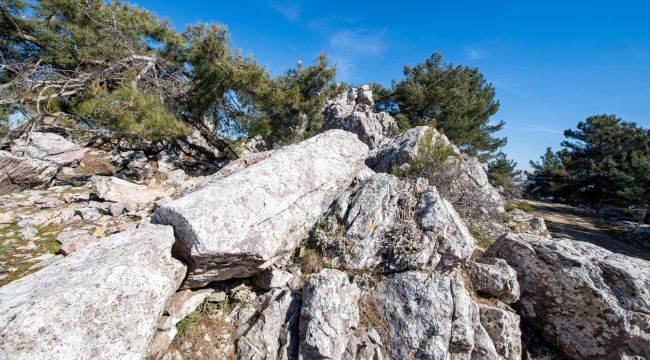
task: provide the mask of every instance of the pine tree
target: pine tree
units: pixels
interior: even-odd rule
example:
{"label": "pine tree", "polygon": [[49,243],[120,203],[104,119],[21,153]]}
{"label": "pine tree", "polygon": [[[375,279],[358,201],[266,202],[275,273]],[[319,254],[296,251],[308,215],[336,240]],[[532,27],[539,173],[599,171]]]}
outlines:
{"label": "pine tree", "polygon": [[506,143],[506,139],[493,137],[494,133],[500,130],[505,125],[502,121],[495,124],[490,123],[490,117],[498,111],[499,103],[495,98],[494,86],[486,81],[484,75],[476,68],[454,65],[444,61],[441,54],[435,53],[424,62],[415,66],[404,66],[404,79],[393,83],[390,93],[379,91],[380,95],[377,104],[380,109],[391,112],[396,118],[403,129],[415,126],[433,124],[453,142],[470,155],[476,155],[485,160]]}

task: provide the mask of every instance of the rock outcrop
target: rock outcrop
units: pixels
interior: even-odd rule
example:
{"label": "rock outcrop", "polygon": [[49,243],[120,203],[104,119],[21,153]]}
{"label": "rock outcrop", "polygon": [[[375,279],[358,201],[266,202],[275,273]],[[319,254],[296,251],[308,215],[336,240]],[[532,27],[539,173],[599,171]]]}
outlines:
{"label": "rock outcrop", "polygon": [[359,313],[358,304],[360,293],[356,285],[349,282],[347,274],[338,270],[324,269],[308,278],[302,292],[302,304],[300,322],[300,340],[299,359],[303,360],[320,359],[341,359],[346,349],[350,337],[358,326],[359,320]]}
{"label": "rock outcrop", "polygon": [[342,129],[356,134],[360,140],[367,144],[371,149],[376,147],[388,138],[396,134],[398,129],[395,119],[385,112],[380,112],[373,109],[374,102],[372,92],[367,84],[359,88],[351,88],[346,90],[338,97],[328,103],[324,110],[324,114],[323,131],[334,129]]}
{"label": "rock outcrop", "polygon": [[165,226],[152,226],[112,236],[84,247],[72,255],[56,262],[35,273],[13,282],[0,288],[0,358],[23,359],[68,359],[73,353],[75,358],[86,359],[94,358],[105,359],[127,358],[140,359],[147,355],[149,344],[153,337],[158,319],[167,301],[175,292],[184,276],[185,268],[181,263],[171,257],[171,247],[174,241],[173,228]]}
{"label": "rock outcrop", "polygon": [[474,248],[474,240],[464,224],[449,202],[442,198],[434,186],[427,186],[427,180],[407,181],[388,174],[377,173],[371,175],[340,196],[334,204],[326,220],[315,233],[320,247],[345,268],[352,269],[378,269],[385,272],[402,271],[410,269],[434,268],[442,256],[448,264],[469,258]]}
{"label": "rock outcrop", "polygon": [[506,303],[512,303],[518,300],[520,295],[520,291],[515,270],[507,264],[506,260],[495,258],[483,258],[475,262],[468,262],[467,265],[468,272],[476,291],[498,299]]}
{"label": "rock outcrop", "polygon": [[444,197],[457,206],[462,205],[469,211],[479,214],[505,213],[504,202],[497,190],[491,186],[481,164],[478,159],[464,154],[445,137],[434,129],[427,126],[420,126],[408,130],[397,136],[385,142],[371,152],[366,163],[369,167],[378,172],[407,171],[410,166],[410,162],[420,154],[424,147],[431,147],[432,151],[440,151],[435,148],[447,150],[450,154],[446,160],[442,163],[436,177],[431,181],[439,187]]}
{"label": "rock outcrop", "polygon": [[566,239],[552,239],[528,234],[509,234],[501,237],[485,254],[505,259],[517,272],[522,294],[517,307],[523,317],[542,332],[549,342],[554,344],[568,356],[575,359],[591,358],[596,359],[650,357],[650,263],[644,260],[620,255],[590,244]]}
{"label": "rock outcrop", "polygon": [[307,234],[309,230],[335,199],[352,181],[362,166],[367,153],[367,147],[352,134],[341,130],[331,130],[295,145],[288,146],[276,151],[266,159],[222,179],[202,189],[165,205],[156,211],[154,218],[157,223],[174,225],[183,254],[192,263],[192,272],[189,276],[190,283],[200,284],[236,277],[250,276],[268,267],[281,257],[290,253]]}

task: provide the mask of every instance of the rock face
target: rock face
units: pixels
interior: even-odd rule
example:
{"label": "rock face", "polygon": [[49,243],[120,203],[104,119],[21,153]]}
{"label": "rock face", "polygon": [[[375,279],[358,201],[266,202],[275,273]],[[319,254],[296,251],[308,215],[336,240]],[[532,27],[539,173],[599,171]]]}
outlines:
{"label": "rock face", "polygon": [[632,357],[650,357],[650,262],[614,253],[590,244],[563,239],[550,239],[534,235],[518,234],[509,234],[501,237],[488,251],[486,255],[504,258],[517,272],[521,289],[520,307],[521,314],[542,331],[548,341],[554,344],[571,358],[580,359],[584,358],[601,359]]}
{"label": "rock face", "polygon": [[14,141],[10,149],[12,153],[22,156],[26,156],[47,161],[53,162],[59,165],[69,165],[80,160],[88,149],[80,147],[74,143],[67,140],[60,135],[53,133],[33,132],[28,135],[24,135]]}
{"label": "rock face", "polygon": [[127,204],[141,204],[152,203],[159,199],[170,195],[162,188],[157,188],[149,186],[136,184],[115,177],[93,176],[90,180],[91,186],[96,195],[102,199],[109,201]]}
{"label": "rock face", "polygon": [[238,325],[238,332],[242,334],[238,340],[237,351],[238,359],[260,360],[275,359],[295,359],[298,351],[298,322],[300,318],[300,294],[287,289],[273,289],[266,297],[262,303],[260,309],[246,322]]}
{"label": "rock face", "polygon": [[153,219],[159,223],[173,225],[179,237],[179,244],[184,255],[193,264],[193,271],[189,278],[190,282],[199,284],[236,277],[248,277],[269,266],[295,248],[300,240],[305,238],[309,230],[337,196],[350,184],[362,166],[367,153],[367,147],[352,134],[341,130],[331,130],[299,143],[275,151],[270,157],[220,180],[200,190],[165,205],[156,211]]}
{"label": "rock face", "polygon": [[380,282],[375,290],[376,299],[390,332],[387,341],[389,358],[394,359],[510,359],[515,360],[521,358],[521,344],[518,315],[505,305],[495,301],[485,299],[483,303],[473,302],[459,273],[453,272],[448,276],[436,272],[430,273],[411,271],[397,274]]}
{"label": "rock face", "polygon": [[359,320],[359,313],[358,304],[360,293],[356,285],[350,283],[346,273],[337,270],[323,269],[317,274],[311,275],[304,286],[302,294],[303,301],[300,320],[300,348],[299,359],[303,360],[318,359],[341,359],[346,349],[350,337],[358,326]]}
{"label": "rock face", "polygon": [[371,90],[368,85],[364,85],[360,88],[351,88],[344,92],[334,100],[330,101],[324,110],[324,119],[323,130],[338,129],[342,129],[356,134],[360,140],[367,144],[371,149],[376,147],[380,144],[387,138],[396,134],[398,128],[395,119],[385,112],[378,112],[373,109],[374,103]]}
{"label": "rock face", "polygon": [[171,247],[174,241],[173,228],[165,226],[152,226],[111,236],[82,248],[73,255],[62,259],[35,273],[0,288],[0,358],[23,359],[67,359],[72,353],[78,358],[90,359],[144,358],[155,331],[158,318],[165,306],[166,301],[174,294],[184,275],[185,267],[171,256]]}
{"label": "rock face", "polygon": [[[487,176],[478,159],[463,154],[443,135],[428,126],[420,126],[408,130],[384,143],[372,151],[366,163],[369,167],[378,172],[390,172],[394,169],[408,169],[410,161],[417,157],[422,146],[435,146],[440,143],[452,153],[441,166],[439,173],[439,179],[433,181],[439,188],[445,198],[456,205],[465,204],[470,211],[481,214],[486,213],[503,213],[505,209],[503,200],[497,190],[490,185]],[[425,140],[431,134],[431,141],[428,145]]]}
{"label": "rock face", "polygon": [[468,272],[476,291],[498,299],[507,303],[513,303],[519,299],[520,291],[515,270],[507,264],[505,260],[496,258],[484,258],[474,262],[469,262],[467,265]]}
{"label": "rock face", "polygon": [[0,192],[7,192],[19,189],[32,188],[37,188],[48,184],[56,174],[59,166],[52,162],[27,157],[17,156],[8,152],[0,150]]}
{"label": "rock face", "polygon": [[389,174],[373,174],[339,197],[332,207],[326,224],[316,232],[319,246],[338,261],[343,267],[356,270],[377,268],[382,271],[399,271],[436,266],[442,255],[447,260],[454,261],[463,260],[469,257],[474,248],[473,238],[449,202],[441,197],[435,187],[427,186],[426,180],[422,179],[412,182],[406,181]]}

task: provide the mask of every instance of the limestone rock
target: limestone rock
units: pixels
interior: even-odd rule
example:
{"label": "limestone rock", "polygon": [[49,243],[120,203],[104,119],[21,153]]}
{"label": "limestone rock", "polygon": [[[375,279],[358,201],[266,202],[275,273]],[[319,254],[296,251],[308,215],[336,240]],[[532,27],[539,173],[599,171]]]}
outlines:
{"label": "limestone rock", "polygon": [[322,130],[341,129],[354,133],[365,143],[372,149],[397,132],[397,125],[395,119],[391,117],[388,113],[375,111],[372,107],[374,103],[372,97],[372,92],[368,85],[364,85],[360,88],[351,88],[344,92],[338,97],[328,103],[324,110],[324,122]]}
{"label": "limestone rock", "polygon": [[333,201],[352,181],[361,168],[368,148],[352,134],[341,130],[331,130],[299,143],[275,151],[268,158],[215,182],[204,188],[163,206],[154,213],[154,221],[174,226],[183,255],[194,265],[188,280],[193,284],[199,284],[236,277],[250,276],[268,267],[295,248]]}
{"label": "limestone rock", "polygon": [[346,273],[337,270],[323,269],[319,273],[311,275],[307,280],[302,293],[303,300],[300,321],[300,341],[299,359],[341,359],[346,349],[350,337],[358,326],[359,320],[359,313],[358,304],[360,292],[356,285],[350,283]]}
{"label": "limestone rock", "polygon": [[504,305],[497,302],[489,306],[486,302],[481,302],[476,304],[479,309],[480,319],[480,323],[488,334],[498,354],[504,359],[516,360],[521,359],[522,349],[521,342],[520,319],[518,315],[511,309]]}
{"label": "limestone rock", "polygon": [[12,191],[19,189],[34,188],[42,187],[48,184],[56,174],[58,169],[58,165],[52,162],[26,157],[17,156],[8,152],[0,150],[0,193]]}
{"label": "limestone rock", "polygon": [[300,318],[300,295],[289,290],[274,289],[266,295],[264,300],[255,314],[245,322],[238,325],[238,333],[242,334],[238,341],[237,348],[238,359],[257,360],[296,359],[298,347],[298,322]]}
{"label": "limestone rock", "polygon": [[[435,174],[433,184],[437,186],[444,197],[456,206],[462,204],[469,210],[477,214],[498,213],[505,213],[505,207],[504,202],[497,190],[491,186],[481,164],[478,159],[461,153],[446,137],[428,126],[419,126],[408,130],[373,149],[366,162],[369,167],[378,172],[390,172],[394,169],[408,169],[410,161],[419,155],[421,146],[434,146],[439,143],[450,149],[452,155],[448,157],[442,165],[442,169]],[[425,141],[430,134],[432,143],[426,145]]]}
{"label": "limestone rock", "polygon": [[151,226],[146,228],[111,236],[84,247],[71,256],[62,259],[35,273],[0,287],[0,358],[23,359],[67,359],[72,354],[81,359],[144,358],[155,332],[157,321],[165,306],[166,301],[174,294],[184,275],[185,267],[171,256],[171,249],[174,239],[172,227]]}
{"label": "limestone rock", "polygon": [[410,271],[397,274],[392,277],[382,281],[377,285],[376,294],[377,301],[381,306],[381,311],[390,329],[390,337],[387,342],[389,357],[396,359],[444,359],[449,350],[449,346],[451,335],[451,321],[454,309],[450,279],[438,273],[427,274],[423,272]]}
{"label": "limestone rock", "polygon": [[277,269],[266,269],[253,277],[253,281],[256,285],[262,289],[269,290],[275,288],[280,288],[284,286],[295,276],[289,272],[283,270]]}
{"label": "limestone rock", "polygon": [[435,267],[440,258],[436,251],[453,261],[466,259],[474,249],[474,242],[473,238],[449,202],[440,197],[435,187],[427,186],[424,178],[414,182],[403,180],[388,174],[374,173],[340,196],[333,205],[326,223],[316,230],[317,244],[346,269],[366,269],[377,268],[382,271],[388,272]]}
{"label": "limestone rock", "polygon": [[15,140],[10,147],[11,152],[19,156],[25,156],[43,160],[53,162],[59,165],[69,165],[80,160],[88,149],[81,147],[58,134],[41,132],[33,132],[28,135],[26,134]]}
{"label": "limestone rock", "polygon": [[496,258],[484,258],[474,262],[468,262],[467,265],[468,272],[476,291],[498,299],[507,303],[512,303],[518,300],[520,292],[515,270],[507,264],[505,260]]}
{"label": "limestone rock", "polygon": [[440,195],[435,187],[428,187],[424,193],[416,209],[420,217],[420,223],[421,227],[429,237],[437,240],[439,244],[438,252],[444,255],[446,260],[453,261],[464,261],[471,255],[475,247],[475,242],[473,237],[450,202],[445,199]]}
{"label": "limestone rock", "polygon": [[152,203],[161,198],[168,196],[170,195],[164,188],[135,184],[115,177],[93,176],[90,180],[92,189],[98,197],[107,201],[119,202],[126,204],[141,204]]}
{"label": "limestone rock", "polygon": [[182,196],[192,193],[231,175],[259,162],[268,158],[274,151],[264,151],[266,152],[251,153],[233,161],[232,161],[215,173],[211,175],[203,176],[192,178],[186,181],[181,185],[180,194]]}
{"label": "limestone rock", "polygon": [[644,260],[617,254],[588,243],[563,239],[551,239],[533,235],[512,233],[503,236],[487,250],[486,256],[500,257],[516,270],[521,288],[521,297],[518,303],[520,312],[529,322],[540,329],[548,341],[564,351],[567,356],[577,359],[582,358],[602,359],[632,357],[650,357],[650,263]]}

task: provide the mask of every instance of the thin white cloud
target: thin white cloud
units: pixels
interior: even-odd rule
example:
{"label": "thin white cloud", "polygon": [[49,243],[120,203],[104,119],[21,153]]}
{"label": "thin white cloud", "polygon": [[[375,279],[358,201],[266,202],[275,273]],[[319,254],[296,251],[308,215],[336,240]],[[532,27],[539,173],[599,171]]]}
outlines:
{"label": "thin white cloud", "polygon": [[388,49],[385,34],[385,30],[371,30],[360,28],[355,29],[340,29],[333,32],[328,38],[329,52],[332,59],[337,66],[339,77],[344,80],[352,81],[354,78],[354,70],[357,65],[357,63],[368,57],[378,57],[383,55]]}
{"label": "thin white cloud", "polygon": [[462,51],[466,59],[467,60],[471,61],[478,60],[484,58],[486,54],[486,50],[481,46],[478,44],[472,44],[464,47]]}
{"label": "thin white cloud", "polygon": [[556,127],[552,127],[543,125],[533,124],[523,124],[509,123],[504,126],[505,129],[518,132],[522,132],[540,134],[550,135],[554,136],[563,135],[563,129]]}
{"label": "thin white cloud", "polygon": [[292,21],[297,21],[302,13],[302,0],[272,0],[274,1],[269,1],[269,5],[279,12],[289,20]]}
{"label": "thin white cloud", "polygon": [[366,56],[374,56],[382,54],[386,49],[384,38],[385,30],[375,31],[371,31],[364,29],[342,29],[332,34],[329,38],[329,44],[331,48],[335,53],[348,54],[353,57]]}

